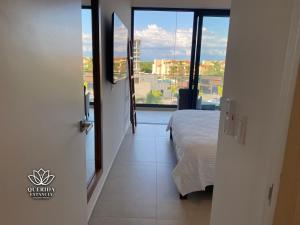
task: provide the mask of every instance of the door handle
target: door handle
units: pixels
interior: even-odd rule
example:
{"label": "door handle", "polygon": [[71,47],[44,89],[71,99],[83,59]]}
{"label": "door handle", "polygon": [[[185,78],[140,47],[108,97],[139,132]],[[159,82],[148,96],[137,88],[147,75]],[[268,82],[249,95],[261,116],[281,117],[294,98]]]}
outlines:
{"label": "door handle", "polygon": [[85,132],[87,135],[88,133],[92,128],[93,127],[93,123],[88,121],[85,119],[83,120],[81,120],[79,126],[80,124],[80,132],[83,132],[81,133]]}

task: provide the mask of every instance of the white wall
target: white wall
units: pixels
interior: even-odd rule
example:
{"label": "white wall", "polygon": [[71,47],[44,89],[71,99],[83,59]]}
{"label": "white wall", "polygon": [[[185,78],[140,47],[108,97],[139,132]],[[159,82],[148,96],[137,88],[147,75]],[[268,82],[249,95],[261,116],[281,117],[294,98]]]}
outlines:
{"label": "white wall", "polygon": [[177,8],[198,8],[217,9],[226,9],[230,8],[230,6],[231,0],[180,0],[132,0],[132,5],[136,7],[156,7]]}
{"label": "white wall", "polygon": [[[256,0],[252,1],[242,0],[233,0],[231,8],[231,19],[225,76],[224,96],[236,100],[239,116],[248,116],[248,124],[246,142],[244,146],[237,144],[232,137],[227,136],[220,132],[219,141],[219,147],[217,155],[217,166],[215,190],[214,194],[211,225],[258,225],[263,224],[263,213],[268,191],[271,160],[276,152],[280,152],[286,137],[286,129],[288,113],[284,114],[280,113],[283,106],[286,106],[285,102],[290,101],[292,96],[288,95],[283,99],[282,94],[285,88],[293,88],[284,85],[284,80],[291,74],[283,73],[287,47],[292,9],[292,0],[282,0],[266,1]],[[224,130],[222,124],[224,113],[221,120],[220,131]]]}
{"label": "white wall", "polygon": [[114,11],[118,14],[129,30],[129,35],[131,31],[131,4],[130,0],[104,0],[100,1],[101,15],[101,64],[102,86],[102,90],[103,100],[102,104],[103,118],[103,173],[99,183],[96,188],[88,204],[88,218],[91,214],[94,206],[100,193],[105,180],[107,176],[112,163],[118,151],[125,134],[129,127],[130,122],[129,111],[129,81],[128,79],[120,81],[113,86],[106,78],[108,71],[107,64],[111,59],[106,58],[107,51],[111,51],[109,47],[111,40],[111,32],[110,30],[112,25],[111,18]]}
{"label": "white wall", "polygon": [[82,7],[83,6],[91,6],[91,0],[81,0]]}
{"label": "white wall", "polygon": [[[0,122],[1,126],[0,135],[0,225],[86,225],[86,199],[84,135],[79,132],[79,121],[84,117],[82,90],[82,67],[81,21],[80,0],[43,0],[39,1],[31,0],[13,1],[5,0],[0,2],[0,25],[1,31],[0,50]],[[54,198],[47,200],[32,200],[27,193],[27,188],[32,185],[27,177],[34,170],[41,168],[50,169],[50,173],[56,176],[51,185],[56,189]]]}

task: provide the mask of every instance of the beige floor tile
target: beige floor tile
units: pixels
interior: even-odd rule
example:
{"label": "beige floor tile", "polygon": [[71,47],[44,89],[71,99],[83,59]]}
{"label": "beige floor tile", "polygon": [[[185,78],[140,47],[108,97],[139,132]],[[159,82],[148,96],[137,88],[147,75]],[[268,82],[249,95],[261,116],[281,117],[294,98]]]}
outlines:
{"label": "beige floor tile", "polygon": [[145,138],[141,139],[135,139],[131,145],[126,148],[120,150],[116,158],[116,162],[117,164],[128,163],[133,162],[131,163],[140,162],[150,162],[155,163],[156,161],[156,156],[155,139],[153,138]]}
{"label": "beige floor tile", "polygon": [[159,163],[166,164],[170,164],[174,166],[176,165],[176,154],[174,150],[171,142],[169,137],[158,137],[155,139],[156,143],[156,148],[157,162]]}
{"label": "beige floor tile", "polygon": [[116,177],[138,178],[142,178],[145,177],[145,179],[149,179],[149,175],[152,180],[153,176],[156,176],[156,165],[155,163],[151,163],[131,164],[121,164],[115,163],[112,168],[109,174],[108,180],[112,179]]}
{"label": "beige floor tile", "polygon": [[167,125],[154,125],[155,138],[156,137],[169,137],[169,131],[166,131]]}
{"label": "beige floor tile", "polygon": [[188,221],[180,220],[157,220],[156,225],[188,225]]}
{"label": "beige floor tile", "polygon": [[137,119],[138,123],[144,123],[157,124],[168,124],[170,118],[174,110],[166,111],[154,111],[138,110],[137,113]]}
{"label": "beige floor tile", "polygon": [[99,217],[97,218],[92,218],[89,223],[89,225],[156,225],[156,221],[153,219],[148,219],[130,218],[122,218],[104,217]]}
{"label": "beige floor tile", "polygon": [[185,219],[187,215],[186,211],[188,210],[185,206],[185,205],[179,202],[173,202],[159,201],[161,202],[157,202],[157,214],[156,212],[157,219],[166,219],[179,220],[183,220]]}
{"label": "beige floor tile", "polygon": [[134,136],[137,138],[141,137],[145,138],[150,137],[155,137],[155,127],[156,125],[140,124],[138,124],[136,128],[136,132]]}
{"label": "beige floor tile", "polygon": [[176,162],[175,153],[169,140],[169,134],[165,131],[166,125],[153,125],[139,124],[136,136],[128,133],[122,144],[119,152],[94,209],[89,225],[173,225],[208,225],[210,216],[212,194],[206,193],[198,193],[190,194],[187,200],[180,200],[178,194],[177,189],[172,178],[172,172]]}
{"label": "beige floor tile", "polygon": [[131,165],[123,165],[121,166],[115,165],[112,169],[100,195],[99,201],[114,200],[117,202],[120,200],[129,200],[136,199],[136,201],[154,201],[156,194],[156,165]]}
{"label": "beige floor tile", "polygon": [[157,167],[157,200],[160,201],[171,201],[182,202],[179,198],[179,194],[177,190],[176,186],[172,178],[172,172],[174,168],[174,166],[170,165],[166,165],[158,164]]}
{"label": "beige floor tile", "polygon": [[201,219],[205,220],[205,222],[209,220],[211,205],[211,201],[212,197],[210,193],[200,192],[194,193],[189,195],[187,200],[180,200],[178,192],[176,187],[171,176],[173,167],[169,165],[162,165],[158,164],[157,169],[157,219],[167,219],[184,221],[186,224],[188,220],[190,223]]}
{"label": "beige floor tile", "polygon": [[133,199],[125,200],[120,199],[116,200],[108,201],[101,201],[96,205],[93,214],[94,212],[94,217],[104,217],[127,218],[148,218],[155,219],[156,215],[156,205],[155,200],[153,200],[146,198],[146,200],[138,198],[131,198]]}

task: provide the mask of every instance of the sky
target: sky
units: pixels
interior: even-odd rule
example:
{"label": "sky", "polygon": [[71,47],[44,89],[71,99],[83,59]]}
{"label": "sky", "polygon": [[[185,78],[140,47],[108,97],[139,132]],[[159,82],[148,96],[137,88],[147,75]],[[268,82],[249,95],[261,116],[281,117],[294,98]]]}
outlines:
{"label": "sky", "polygon": [[126,58],[128,53],[127,54],[128,46],[128,30],[125,26],[120,18],[115,14],[114,17],[114,43],[113,47],[114,51],[114,57],[117,57]]}
{"label": "sky", "polygon": [[[190,60],[192,40],[193,12],[158,11],[135,11],[134,18],[134,39],[141,39],[141,61],[152,61],[155,59],[167,59]],[[229,17],[204,17],[202,31],[202,39],[200,60],[225,60],[229,22]],[[82,9],[83,50],[84,56],[91,56],[92,45],[91,36],[91,19],[90,10]]]}
{"label": "sky", "polygon": [[[141,61],[151,61],[154,59],[169,59],[190,60],[191,55],[192,35],[193,22],[194,12],[159,11],[135,11],[134,29],[135,39],[141,39]],[[229,18],[225,17],[204,17],[202,31],[201,60],[225,60],[229,22]]]}
{"label": "sky", "polygon": [[89,9],[82,9],[82,31],[83,49],[83,55],[86,57],[91,57],[92,55],[92,37],[91,16],[91,10]]}

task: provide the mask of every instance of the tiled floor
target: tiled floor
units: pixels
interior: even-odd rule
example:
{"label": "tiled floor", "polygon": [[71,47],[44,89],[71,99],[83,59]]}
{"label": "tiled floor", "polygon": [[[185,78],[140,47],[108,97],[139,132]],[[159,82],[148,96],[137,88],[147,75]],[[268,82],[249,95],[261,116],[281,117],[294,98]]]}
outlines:
{"label": "tiled floor", "polygon": [[[95,140],[94,125],[93,127],[88,133],[86,136],[86,184],[88,185],[95,173]],[[95,107],[91,106],[89,111],[89,115],[88,120],[89,121],[94,123],[94,108]]]}
{"label": "tiled floor", "polygon": [[138,123],[147,124],[168,124],[169,120],[170,119],[172,114],[175,110],[176,109],[172,109],[169,111],[157,111],[137,110],[137,121]]}
{"label": "tiled floor", "polygon": [[211,205],[211,194],[207,193],[197,193],[190,195],[187,200],[180,200],[171,176],[171,172],[175,165],[175,157],[169,137],[169,133],[165,131],[166,125],[159,125],[139,124],[135,135],[127,134],[119,152],[93,212],[89,225],[208,225],[209,221]]}

